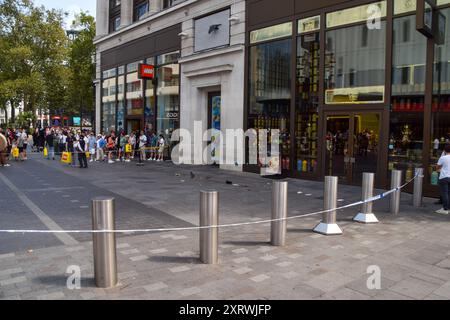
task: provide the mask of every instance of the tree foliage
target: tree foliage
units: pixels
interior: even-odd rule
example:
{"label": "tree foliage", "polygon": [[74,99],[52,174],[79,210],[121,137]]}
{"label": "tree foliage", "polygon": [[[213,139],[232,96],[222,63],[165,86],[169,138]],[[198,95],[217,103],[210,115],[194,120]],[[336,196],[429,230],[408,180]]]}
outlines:
{"label": "tree foliage", "polygon": [[1,0],[0,6],[0,107],[5,108],[8,103],[15,107],[22,103],[24,111],[35,113],[37,110],[55,113],[59,110],[64,109],[69,111],[80,106],[81,99],[88,109],[93,107],[92,79],[94,75],[91,56],[95,49],[93,45],[93,39],[95,32],[94,18],[82,13],[77,19],[74,25],[80,29],[79,38],[74,41],[70,42],[64,29],[64,21],[65,13],[60,10],[53,9],[49,10],[42,6],[35,6],[31,0]]}

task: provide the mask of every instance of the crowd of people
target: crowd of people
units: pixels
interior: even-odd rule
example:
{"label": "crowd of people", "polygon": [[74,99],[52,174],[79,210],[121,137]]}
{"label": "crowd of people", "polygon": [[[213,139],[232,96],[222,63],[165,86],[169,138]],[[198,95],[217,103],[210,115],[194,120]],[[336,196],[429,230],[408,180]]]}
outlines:
{"label": "crowd of people", "polygon": [[88,162],[106,162],[110,164],[121,161],[126,162],[130,162],[134,159],[141,161],[164,161],[164,152],[167,146],[164,136],[148,131],[133,132],[127,135],[123,130],[118,134],[112,131],[109,135],[101,134],[95,135],[94,131],[57,128],[43,128],[41,129],[36,129],[30,134],[24,129],[7,129],[5,133],[0,129],[6,140],[7,147],[2,152],[2,166],[11,166],[7,163],[7,159],[19,161],[23,161],[27,160],[27,150],[39,153],[43,153],[45,158],[49,160],[60,160],[67,163],[72,166],[76,166],[76,160],[78,158],[79,168],[88,168]]}

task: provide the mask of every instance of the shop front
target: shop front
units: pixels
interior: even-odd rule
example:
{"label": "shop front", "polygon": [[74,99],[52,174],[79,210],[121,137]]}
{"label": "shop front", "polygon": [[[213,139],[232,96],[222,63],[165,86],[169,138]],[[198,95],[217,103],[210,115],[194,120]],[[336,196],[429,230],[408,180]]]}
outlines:
{"label": "shop front", "polygon": [[[144,130],[163,135],[170,146],[171,133],[179,127],[180,83],[180,67],[178,63],[180,56],[180,40],[178,36],[181,27],[178,25],[151,35],[147,36],[120,47],[102,53],[102,101],[101,112],[102,126],[101,131],[106,134],[123,132],[127,134]],[[139,69],[141,65],[151,66],[154,71],[154,77],[144,77]]]}
{"label": "shop front", "polygon": [[[450,21],[450,0],[439,0],[432,4],[432,15],[420,2],[403,0],[371,1],[319,1],[315,4],[287,0],[283,10],[275,10],[270,1],[248,1],[247,50],[246,128],[280,130],[282,176],[321,180],[326,175],[338,176],[342,183],[360,185],[363,172],[375,172],[377,187],[388,188],[391,169],[403,170],[405,181],[413,177],[415,168],[426,168],[426,195],[437,195],[433,167],[449,139],[450,123],[449,101]],[[431,16],[432,32],[428,34],[419,28],[422,14],[426,23]],[[244,166],[247,171],[259,172],[261,166]]]}

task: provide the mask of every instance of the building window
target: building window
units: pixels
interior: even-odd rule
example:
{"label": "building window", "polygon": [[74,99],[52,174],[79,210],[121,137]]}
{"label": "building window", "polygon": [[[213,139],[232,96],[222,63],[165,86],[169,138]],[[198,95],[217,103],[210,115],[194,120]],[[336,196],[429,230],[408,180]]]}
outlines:
{"label": "building window", "polygon": [[[415,166],[422,166],[423,132],[423,127],[424,123],[423,119],[425,90],[426,54],[426,38],[415,30],[415,16],[407,16],[403,17],[395,18],[393,25],[394,30],[398,30],[393,39],[392,92],[390,123],[389,154],[389,170],[395,169],[403,170],[406,178],[412,178]],[[410,38],[408,42],[404,42],[404,37],[402,36],[405,32],[410,34]],[[403,29],[408,27],[408,31]]]}
{"label": "building window", "polygon": [[119,132],[120,132],[125,129],[125,94],[124,96],[125,88],[125,80],[123,75],[118,77],[117,84],[117,128]]}
{"label": "building window", "polygon": [[381,20],[379,29],[369,29],[366,24],[333,30],[326,32],[326,39],[325,68],[325,104],[345,104],[384,103],[385,69],[386,31],[386,22]]}
{"label": "building window", "polygon": [[[155,119],[156,96],[155,95],[155,82],[149,79],[145,79],[145,102],[144,117],[145,129],[149,131],[154,131]],[[146,64],[155,65],[155,58],[154,57],[146,59]]]}
{"label": "building window", "polygon": [[149,10],[149,4],[148,0],[144,1],[135,1],[134,6],[134,21],[138,21],[142,19],[147,13]]}
{"label": "building window", "polygon": [[126,79],[126,96],[127,116],[142,116],[144,111],[143,104],[143,97],[142,80],[138,78],[138,71],[137,73],[138,64],[142,62],[142,61],[127,65],[127,71],[128,73]]}
{"label": "building window", "polygon": [[112,18],[110,24],[110,32],[113,32],[119,30],[121,23],[121,19],[120,15],[119,15]]}
{"label": "building window", "polygon": [[103,130],[106,134],[110,134],[111,132],[116,130],[116,78],[110,78],[102,81],[102,126]]}
{"label": "building window", "polygon": [[[433,77],[433,93],[432,114],[431,137],[430,165],[436,164],[443,151],[446,144],[450,143],[450,33],[448,27],[442,45],[435,45],[435,51]],[[444,15],[448,24],[450,20],[450,8],[440,10],[440,14]],[[432,183],[436,184],[435,173],[432,177]],[[430,166],[430,174],[432,174],[434,169]]]}
{"label": "building window", "polygon": [[[291,71],[292,43],[291,39],[287,39],[255,45],[250,48],[249,86],[250,90],[249,95],[248,128],[261,129],[276,129],[280,130],[280,141],[281,161],[280,165],[283,169],[288,170],[290,166],[290,123],[291,85]],[[267,161],[262,158],[258,159],[260,166],[266,165]]]}
{"label": "building window", "polygon": [[295,168],[298,173],[316,173],[318,160],[318,121],[319,91],[319,71],[320,49],[320,35],[317,31],[317,33],[302,35],[297,39],[297,68],[296,91],[296,120],[295,127],[296,159]]}
{"label": "building window", "polygon": [[157,126],[158,134],[162,134],[170,144],[170,139],[173,131],[179,128],[180,96],[179,98],[180,82],[180,68],[178,62],[180,54],[179,51],[171,53],[165,54],[157,57],[158,66],[156,70],[157,78],[157,86],[156,90],[157,100]]}

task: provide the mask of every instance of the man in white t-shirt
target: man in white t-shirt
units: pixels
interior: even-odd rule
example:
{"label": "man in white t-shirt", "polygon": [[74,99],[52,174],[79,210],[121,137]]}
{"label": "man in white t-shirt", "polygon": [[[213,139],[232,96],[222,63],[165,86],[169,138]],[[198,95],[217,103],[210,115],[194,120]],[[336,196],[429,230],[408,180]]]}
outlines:
{"label": "man in white t-shirt", "polygon": [[443,204],[443,208],[435,212],[437,213],[449,215],[450,206],[450,145],[445,145],[445,154],[439,160],[437,166],[438,170],[440,170],[439,185]]}
{"label": "man in white t-shirt", "polygon": [[145,156],[146,154],[145,149],[147,141],[147,138],[144,132],[145,131],[141,131],[139,139],[140,159],[141,158],[142,161],[145,161]]}

